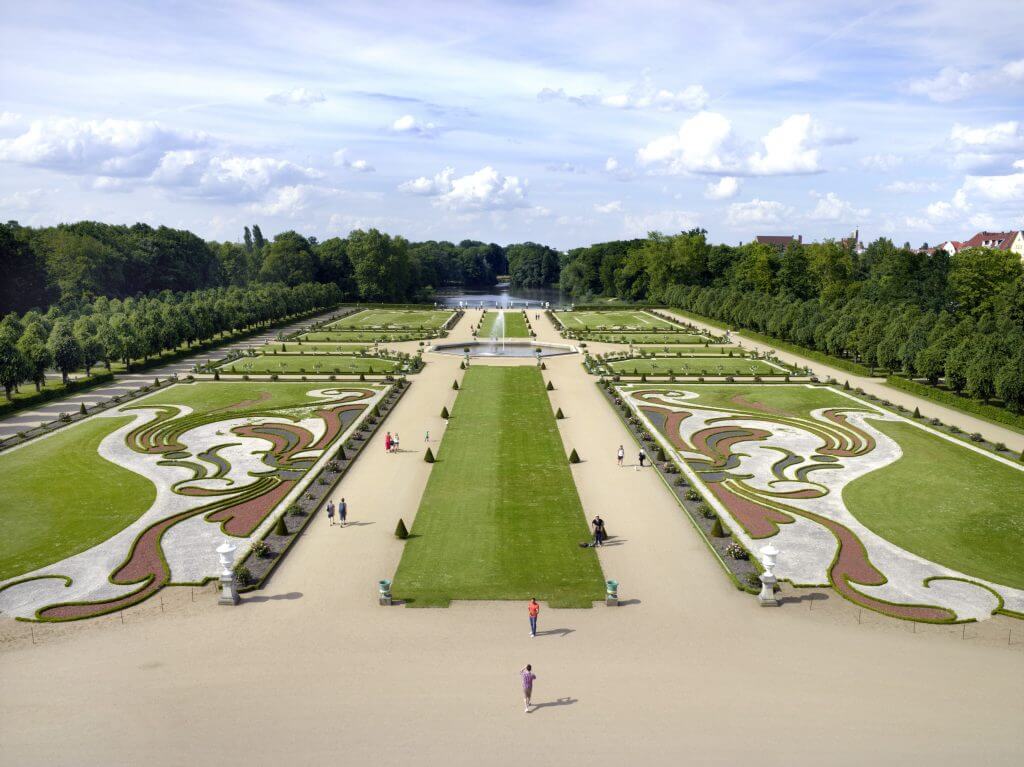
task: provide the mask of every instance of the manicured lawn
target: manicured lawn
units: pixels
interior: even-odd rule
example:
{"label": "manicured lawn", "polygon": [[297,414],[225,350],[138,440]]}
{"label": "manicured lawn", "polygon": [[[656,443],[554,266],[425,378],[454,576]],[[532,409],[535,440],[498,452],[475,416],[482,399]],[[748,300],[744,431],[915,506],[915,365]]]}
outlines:
{"label": "manicured lawn", "polygon": [[54,435],[0,455],[0,581],[26,573],[86,550],[117,533],[142,515],[156,499],[156,488],[149,480],[102,458],[96,451],[102,439],[132,419],[127,417],[91,417]]}
{"label": "manicured lawn", "polygon": [[316,401],[307,394],[311,391],[328,388],[333,390],[364,389],[374,384],[352,383],[337,385],[323,381],[303,382],[202,381],[191,384],[179,384],[152,394],[137,404],[144,406],[163,404],[185,405],[197,412],[204,412],[228,409],[238,411],[252,409],[270,409],[313,405]]}
{"label": "manicured lawn", "polygon": [[418,606],[445,606],[453,599],[494,600],[527,600],[533,596],[560,607],[587,607],[604,596],[603,577],[595,551],[577,546],[590,535],[540,371],[532,367],[480,367],[467,370],[432,472],[394,580],[393,594]]}
{"label": "manicured lawn", "polygon": [[567,329],[579,331],[601,329],[644,330],[677,328],[675,324],[659,318],[647,312],[638,310],[634,311],[619,310],[617,311],[582,311],[560,312],[556,316],[560,319]]}
{"label": "manicured lawn", "polygon": [[348,316],[327,326],[329,330],[400,329],[412,330],[425,329],[438,329],[452,316],[452,311],[367,309]]}
{"label": "manicured lawn", "polygon": [[663,346],[646,346],[638,352],[643,356],[653,355],[661,357],[688,357],[693,356],[702,357],[723,355],[728,357],[731,351],[733,357],[740,358],[749,356],[749,351],[730,346],[714,345],[706,347],[693,345],[683,346],[676,346],[667,345]]}
{"label": "manicured lawn", "polygon": [[[434,331],[408,329],[410,330],[370,330],[360,331],[354,330],[332,331],[314,331],[303,334],[299,337],[305,342],[359,343],[372,342],[397,342],[422,339],[427,337]],[[287,342],[290,348],[291,342]]]}
{"label": "manicured lawn", "polygon": [[896,462],[851,482],[842,495],[850,511],[872,531],[920,556],[973,576],[1024,590],[1024,471],[1018,470],[905,423],[874,422],[878,429],[898,442],[904,454]]}
{"label": "manicured lawn", "polygon": [[678,333],[672,332],[653,334],[649,333],[612,332],[608,333],[596,332],[587,332],[582,335],[582,341],[628,344],[658,344],[662,345],[679,344],[702,344],[709,340],[700,335],[682,332]]}
{"label": "manicured lawn", "polygon": [[662,357],[654,359],[635,358],[608,363],[608,368],[619,374],[696,375],[784,375],[789,371],[761,360],[719,356],[713,357]]}
{"label": "manicured lawn", "polygon": [[478,336],[482,339],[493,337],[495,327],[502,315],[504,316],[504,327],[500,337],[511,338],[528,338],[529,334],[524,317],[520,311],[508,311],[502,312],[491,310],[484,315]]}
{"label": "manicured lawn", "polygon": [[219,367],[221,371],[241,374],[246,373],[309,373],[313,374],[350,373],[390,373],[398,367],[397,361],[371,356],[367,357],[323,354],[307,355],[288,354],[250,357],[244,357],[224,364]]}
{"label": "manicured lawn", "polygon": [[300,353],[320,352],[337,353],[355,353],[365,351],[372,347],[368,344],[319,343],[301,343],[295,341],[277,342],[256,347],[257,353],[264,355],[271,355],[275,352]]}

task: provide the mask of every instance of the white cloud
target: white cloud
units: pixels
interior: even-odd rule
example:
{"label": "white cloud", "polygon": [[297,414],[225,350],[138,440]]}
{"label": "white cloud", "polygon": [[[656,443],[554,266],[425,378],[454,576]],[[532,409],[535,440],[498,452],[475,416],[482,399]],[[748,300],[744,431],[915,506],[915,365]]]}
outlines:
{"label": "white cloud", "polygon": [[545,169],[552,172],[568,173],[573,174],[586,174],[586,169],[580,167],[570,162],[563,162],[561,163],[551,163],[545,166]]}
{"label": "white cloud", "polygon": [[406,133],[426,138],[430,138],[436,136],[439,127],[432,122],[425,122],[418,119],[412,115],[407,114],[396,119],[392,125],[392,130],[399,133]]}
{"label": "white cloud", "polygon": [[918,95],[923,95],[936,102],[948,102],[962,98],[972,91],[978,84],[978,79],[969,73],[950,67],[945,67],[933,78],[923,78],[912,81],[909,85],[909,92]]}
{"label": "white cloud", "polygon": [[405,182],[399,186],[400,190],[409,193],[434,197],[437,205],[456,212],[469,212],[529,207],[526,197],[528,181],[514,176],[504,176],[490,166],[485,166],[476,172],[456,178],[453,168],[447,167],[431,178],[421,177]]}
{"label": "white cloud", "polygon": [[937,182],[915,181],[901,181],[897,180],[880,186],[882,190],[893,193],[902,194],[914,193],[924,191],[936,191],[941,187]]}
{"label": "white cloud", "polygon": [[304,211],[314,201],[330,193],[329,191],[309,185],[300,184],[281,187],[270,192],[265,200],[251,205],[250,210],[255,213],[270,216],[281,216],[291,218]]}
{"label": "white cloud", "polygon": [[25,210],[31,207],[34,207],[38,200],[44,196],[44,189],[37,188],[24,191],[17,191],[3,198],[0,198],[0,211],[15,209],[18,210]]}
{"label": "white cloud", "polygon": [[750,171],[758,175],[769,175],[815,173],[821,170],[819,163],[820,152],[812,146],[815,139],[816,125],[809,114],[798,114],[791,116],[770,131],[762,140],[764,153],[755,153],[749,157]]}
{"label": "white cloud", "polygon": [[315,92],[303,87],[298,87],[271,94],[266,97],[266,101],[283,106],[297,106],[304,107],[316,103],[324,102],[326,100],[324,96],[321,92]]}
{"label": "white cloud", "polygon": [[1024,146],[1024,136],[1017,121],[1007,121],[987,126],[971,127],[955,123],[950,132],[950,144],[954,150],[976,150],[980,148],[992,151],[1002,151],[1011,150]]}
{"label": "white cloud", "polygon": [[704,108],[710,97],[702,85],[692,84],[680,90],[673,90],[656,86],[646,77],[643,82],[624,90],[607,94],[591,93],[576,95],[569,94],[562,88],[543,87],[536,96],[541,101],[549,101],[562,100],[582,106],[602,106],[615,109],[633,109],[640,110],[651,109],[661,111],[696,111]]}
{"label": "white cloud", "polygon": [[594,209],[596,212],[605,214],[622,211],[622,205],[621,201],[616,200],[603,204],[595,204]]}
{"label": "white cloud", "polygon": [[793,214],[793,209],[780,202],[755,199],[748,202],[734,203],[730,205],[727,211],[727,221],[730,225],[737,226],[752,224],[776,224]]}
{"label": "white cloud", "polygon": [[709,199],[719,200],[732,198],[739,192],[740,184],[737,178],[729,176],[724,176],[716,182],[710,182],[705,186],[704,196]]}
{"label": "white cloud", "polygon": [[823,195],[816,195],[818,199],[815,207],[808,215],[809,219],[814,220],[840,222],[855,222],[866,217],[870,214],[870,210],[866,208],[857,208],[851,203],[840,198],[834,192],[829,192]]}
{"label": "white cloud", "polygon": [[677,233],[697,227],[697,214],[685,211],[661,211],[638,216],[628,215],[624,217],[624,225],[627,235],[631,237],[642,237],[653,231],[668,233]]}
{"label": "white cloud", "polygon": [[888,172],[900,166],[903,162],[903,158],[894,154],[873,154],[861,158],[860,165],[867,169],[882,172]]}
{"label": "white cloud", "polygon": [[218,155],[210,156],[203,152],[185,150],[166,154],[149,180],[159,186],[180,188],[187,194],[196,196],[240,200],[252,200],[259,199],[270,190],[321,178],[323,174],[313,168],[303,167],[289,161],[267,157],[245,157],[233,155]]}
{"label": "white cloud", "polygon": [[637,160],[639,164],[660,169],[669,174],[699,173],[724,173],[737,171],[739,163],[732,149],[732,129],[730,121],[720,114],[703,111],[683,122],[677,132],[655,139],[637,151]]}
{"label": "white cloud", "polygon": [[209,140],[205,134],[168,128],[159,123],[124,120],[82,120],[75,118],[56,118],[33,121],[25,132],[13,138],[0,140],[0,161],[4,161],[64,171],[68,173],[139,177],[148,175],[156,168],[164,154],[169,151],[204,146]]}
{"label": "white cloud", "polygon": [[604,167],[605,171],[611,173],[617,171],[619,168],[619,161],[614,157],[608,157],[605,163]]}
{"label": "white cloud", "polygon": [[967,176],[956,194],[956,199],[961,202],[961,207],[969,207],[972,200],[978,199],[993,203],[1017,203],[1024,202],[1024,172],[1006,175],[996,176]]}
{"label": "white cloud", "polygon": [[925,213],[929,220],[934,221],[940,221],[951,220],[957,216],[957,210],[950,203],[943,201],[939,201],[929,204],[925,209]]}
{"label": "white cloud", "polygon": [[0,129],[17,125],[21,121],[22,115],[8,111],[0,111]]}
{"label": "white cloud", "polygon": [[364,173],[369,172],[374,172],[375,168],[367,161],[363,159],[351,159],[349,155],[349,150],[343,148],[334,152],[332,157],[334,165],[340,167],[356,172]]}
{"label": "white cloud", "polygon": [[958,100],[972,93],[984,90],[1001,88],[1024,80],[1024,58],[1008,62],[1000,67],[993,67],[971,73],[951,67],[944,67],[934,78],[922,78],[910,82],[908,88],[911,93],[923,95],[936,102],[948,102]]}

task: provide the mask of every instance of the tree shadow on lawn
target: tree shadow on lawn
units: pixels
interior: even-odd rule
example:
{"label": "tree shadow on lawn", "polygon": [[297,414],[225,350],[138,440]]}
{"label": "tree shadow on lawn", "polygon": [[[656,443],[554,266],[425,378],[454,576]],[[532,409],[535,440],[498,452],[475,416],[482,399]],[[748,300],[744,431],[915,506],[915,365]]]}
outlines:
{"label": "tree shadow on lawn", "polygon": [[295,600],[303,597],[302,592],[288,592],[288,593],[265,596],[254,596],[248,597],[244,596],[240,597],[240,604],[251,603],[261,603],[270,601],[287,600]]}

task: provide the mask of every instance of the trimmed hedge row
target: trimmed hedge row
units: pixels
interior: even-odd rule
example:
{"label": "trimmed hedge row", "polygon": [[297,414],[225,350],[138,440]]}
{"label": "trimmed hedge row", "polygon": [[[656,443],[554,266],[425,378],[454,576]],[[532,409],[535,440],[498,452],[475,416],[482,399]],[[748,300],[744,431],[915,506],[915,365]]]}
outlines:
{"label": "trimmed hedge row", "polygon": [[[81,379],[72,380],[63,386],[51,389],[45,389],[33,395],[0,403],[0,416],[8,415],[21,410],[28,409],[49,401],[60,398],[110,382],[114,379],[113,373],[104,371]],[[69,408],[73,408],[73,404],[69,404]]]}
{"label": "trimmed hedge row", "polygon": [[917,382],[903,377],[890,375],[886,379],[886,384],[914,395],[1012,429],[1024,432],[1024,416],[1016,414],[1002,407],[985,404],[953,392]]}

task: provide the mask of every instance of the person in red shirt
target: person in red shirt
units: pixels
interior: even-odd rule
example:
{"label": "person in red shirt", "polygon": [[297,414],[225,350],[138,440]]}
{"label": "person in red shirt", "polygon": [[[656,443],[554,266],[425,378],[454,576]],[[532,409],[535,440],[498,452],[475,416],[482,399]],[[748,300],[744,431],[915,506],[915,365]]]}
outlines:
{"label": "person in red shirt", "polygon": [[540,607],[535,598],[532,598],[528,606],[528,610],[530,626],[530,634],[532,638],[536,638],[537,623]]}

